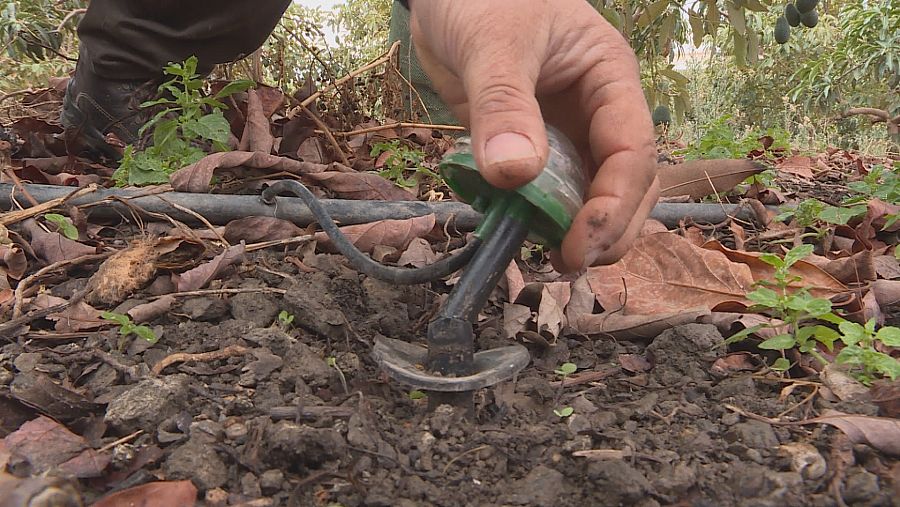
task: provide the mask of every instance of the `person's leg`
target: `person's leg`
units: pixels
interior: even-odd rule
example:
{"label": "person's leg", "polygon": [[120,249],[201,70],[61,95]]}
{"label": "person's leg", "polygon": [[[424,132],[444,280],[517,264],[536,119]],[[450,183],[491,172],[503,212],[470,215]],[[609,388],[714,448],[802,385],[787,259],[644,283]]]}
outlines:
{"label": "person's leg", "polygon": [[261,46],[290,4],[291,0],[261,0],[257,1],[235,0],[92,0],[78,30],[81,46],[79,60],[87,59],[93,72],[102,77],[119,80],[147,80],[158,76],[165,63],[181,61],[192,55],[198,57],[200,73],[207,73],[217,64],[232,61],[251,53]]}
{"label": "person's leg", "polygon": [[81,45],[75,75],[68,85],[60,121],[66,129],[71,152],[76,152],[85,147],[102,152],[111,157],[117,157],[117,151],[104,140],[110,132],[127,144],[135,142],[138,130],[148,119],[138,106],[153,94],[162,77],[162,69],[167,63],[181,61],[192,55],[197,56],[199,72],[208,73],[215,64],[232,61],[251,53],[261,46],[292,0],[264,0],[253,2],[242,0],[92,0],[78,30]]}

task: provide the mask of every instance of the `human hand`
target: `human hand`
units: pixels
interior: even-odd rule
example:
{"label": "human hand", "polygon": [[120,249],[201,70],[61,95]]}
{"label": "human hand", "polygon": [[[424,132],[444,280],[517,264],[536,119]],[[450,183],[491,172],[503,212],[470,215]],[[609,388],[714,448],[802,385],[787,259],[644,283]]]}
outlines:
{"label": "human hand", "polygon": [[544,122],[562,130],[582,153],[584,164],[592,178],[583,207],[577,215],[558,252],[551,256],[555,267],[562,271],[575,271],[591,265],[614,263],[628,250],[657,199],[656,152],[651,118],[641,89],[636,58],[624,38],[584,0],[413,0],[410,28],[420,62],[442,98],[471,130],[474,157],[486,180],[496,187],[514,189],[534,179],[544,167],[549,152]]}

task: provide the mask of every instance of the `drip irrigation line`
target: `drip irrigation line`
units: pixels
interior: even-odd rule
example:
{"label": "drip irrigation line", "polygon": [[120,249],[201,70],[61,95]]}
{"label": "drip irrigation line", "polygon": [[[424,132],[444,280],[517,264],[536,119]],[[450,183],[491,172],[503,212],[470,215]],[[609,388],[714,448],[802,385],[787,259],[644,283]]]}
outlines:
{"label": "drip irrigation line", "polygon": [[[262,203],[258,195],[234,195],[169,192],[158,195],[143,195],[146,191],[119,189],[101,189],[70,201],[67,205],[92,206],[82,209],[89,217],[108,218],[130,217],[133,210],[124,204],[110,199],[130,199],[131,203],[149,212],[169,215],[173,219],[194,225],[200,224],[196,216],[178,209],[173,204],[189,208],[215,225],[223,225],[233,220],[254,216],[270,216],[288,220],[303,228],[316,222],[314,215],[300,198],[279,197],[277,207]],[[460,231],[473,231],[481,221],[481,215],[465,203],[446,201],[431,202],[415,201],[377,201],[334,199],[318,200],[334,221],[341,225],[367,223],[387,219],[405,219],[434,214],[439,225],[449,223]],[[671,228],[677,227],[682,219],[691,218],[694,222],[708,224],[722,223],[729,215],[748,222],[756,219],[749,207],[730,204],[689,203],[659,203],[652,210],[651,217]],[[40,203],[67,196],[74,191],[74,187],[47,185],[27,184],[23,187]],[[0,183],[0,212],[14,209],[13,196],[18,203],[27,203],[25,196],[10,183]]]}

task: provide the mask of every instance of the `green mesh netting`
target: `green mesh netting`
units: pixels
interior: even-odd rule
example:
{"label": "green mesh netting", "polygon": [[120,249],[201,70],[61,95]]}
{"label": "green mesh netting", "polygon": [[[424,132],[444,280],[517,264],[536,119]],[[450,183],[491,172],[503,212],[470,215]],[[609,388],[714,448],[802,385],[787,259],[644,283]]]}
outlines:
{"label": "green mesh netting", "polygon": [[[399,51],[399,65],[401,73],[413,86],[418,95],[412,92],[404,94],[404,105],[412,118],[418,114],[420,120],[426,120],[436,124],[459,125],[459,122],[453,115],[434,89],[429,79],[421,67],[416,56],[412,43],[409,28],[409,11],[398,2],[393,2],[389,36],[389,45],[399,40],[401,44]],[[422,115],[419,97],[426,108],[427,115]]]}

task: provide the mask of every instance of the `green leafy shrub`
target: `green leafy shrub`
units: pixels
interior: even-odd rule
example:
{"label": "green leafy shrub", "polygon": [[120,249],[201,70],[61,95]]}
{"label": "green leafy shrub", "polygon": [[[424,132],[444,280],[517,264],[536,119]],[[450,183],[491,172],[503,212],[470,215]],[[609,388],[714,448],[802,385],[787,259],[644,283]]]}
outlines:
{"label": "green leafy shrub", "polygon": [[[397,139],[386,142],[380,142],[373,145],[370,153],[373,158],[385,153],[389,154],[384,162],[384,168],[378,173],[383,177],[392,181],[397,185],[403,187],[411,187],[417,184],[421,176],[440,181],[440,176],[424,165],[425,155],[423,151],[412,148]],[[409,177],[405,176],[409,172],[414,174]]]}

